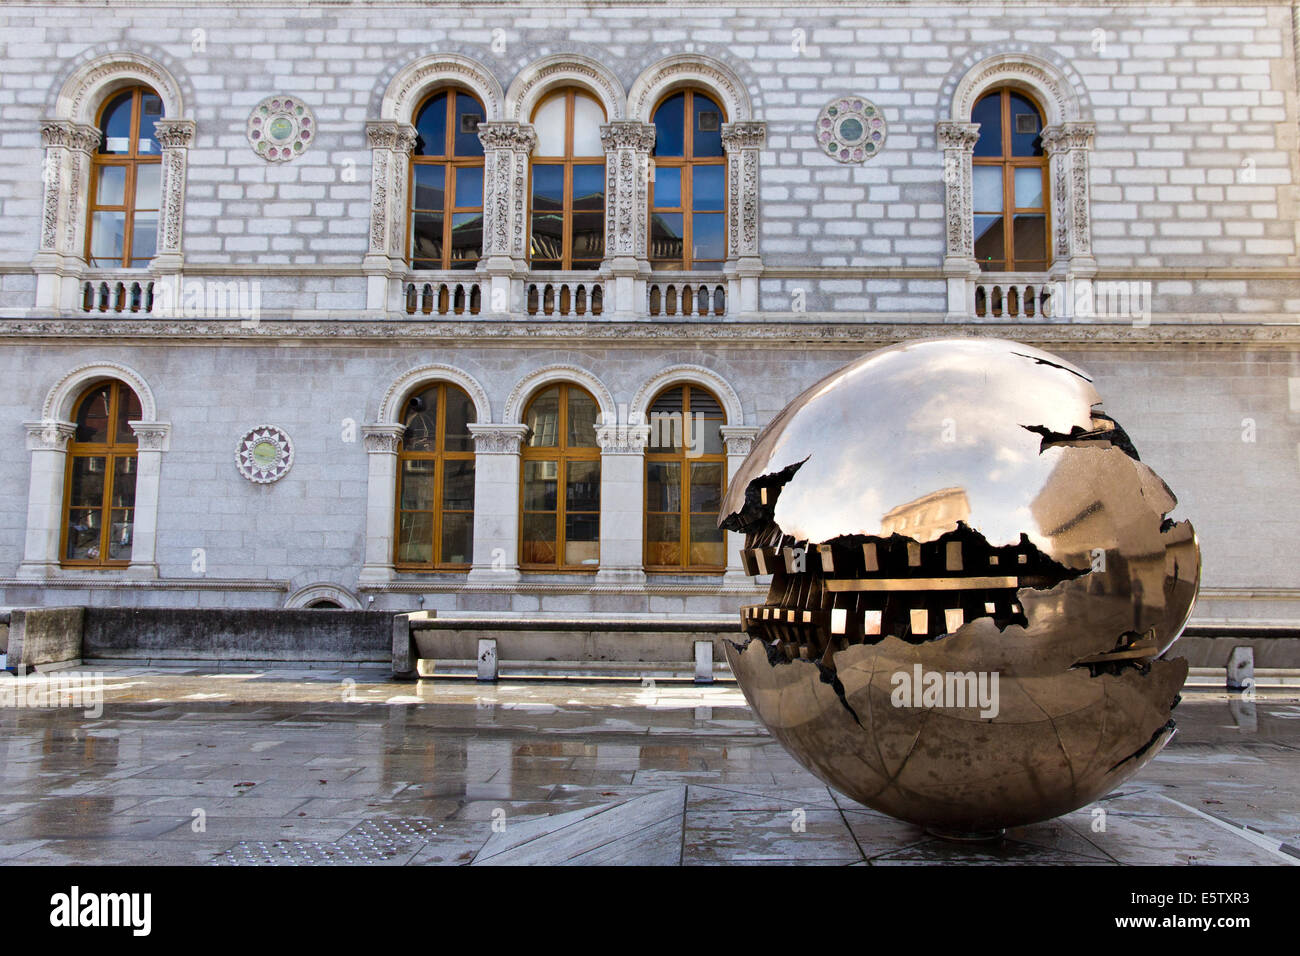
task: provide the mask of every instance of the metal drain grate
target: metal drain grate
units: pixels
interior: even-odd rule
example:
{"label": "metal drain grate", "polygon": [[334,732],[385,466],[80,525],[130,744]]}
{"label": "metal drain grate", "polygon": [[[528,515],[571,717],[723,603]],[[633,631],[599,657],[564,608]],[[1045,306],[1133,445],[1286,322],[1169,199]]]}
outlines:
{"label": "metal drain grate", "polygon": [[368,820],[355,827],[337,841],[329,842],[280,840],[271,842],[255,841],[240,841],[212,860],[211,865],[222,866],[371,865],[382,865],[406,856],[436,833],[436,824],[426,819],[393,818]]}

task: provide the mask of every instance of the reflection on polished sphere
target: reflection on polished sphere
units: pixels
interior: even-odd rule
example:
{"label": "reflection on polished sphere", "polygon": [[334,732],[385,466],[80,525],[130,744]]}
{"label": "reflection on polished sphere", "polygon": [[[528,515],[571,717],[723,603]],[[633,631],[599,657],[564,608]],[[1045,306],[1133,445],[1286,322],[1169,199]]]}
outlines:
{"label": "reflection on polished sphere", "polygon": [[909,343],[871,353],[815,384],[786,407],[763,432],[727,490],[720,525],[747,536],[743,558],[749,573],[773,575],[766,603],[742,609],[746,642],[725,647],[733,672],[761,721],[798,761],[828,784],[869,807],[942,833],[982,835],[1056,816],[1096,800],[1142,768],[1174,734],[1171,712],[1187,674],[1186,660],[1163,658],[1189,618],[1199,583],[1200,552],[1191,524],[1165,519],[1177,501],[1162,480],[1142,462],[1124,430],[1104,413],[1089,375],[1059,357],[1009,341],[971,338]]}

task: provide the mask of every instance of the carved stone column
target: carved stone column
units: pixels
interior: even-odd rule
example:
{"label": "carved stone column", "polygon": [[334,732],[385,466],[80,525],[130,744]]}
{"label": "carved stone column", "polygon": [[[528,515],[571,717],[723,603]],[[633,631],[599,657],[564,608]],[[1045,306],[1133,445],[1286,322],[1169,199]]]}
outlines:
{"label": "carved stone column", "polygon": [[650,425],[613,424],[597,426],[597,441],[601,449],[600,554],[600,566],[597,576],[597,583],[641,584],[645,582],[643,532],[644,476],[644,452],[650,433]]}
{"label": "carved stone column", "polygon": [[759,180],[760,154],[766,139],[766,123],[755,121],[722,124],[721,138],[728,164],[728,257],[727,271],[729,275],[728,312],[752,313],[758,310],[758,280],[762,270],[759,246]]}
{"label": "carved stone column", "polygon": [[139,420],[127,422],[137,439],[137,471],[132,536],[132,554],[127,574],[132,577],[155,578],[159,575],[156,560],[157,523],[162,455],[169,449],[170,424],[165,422],[150,422]]}
{"label": "carved stone column", "polygon": [[359,574],[359,584],[385,583],[393,579],[394,573],[394,532],[396,520],[396,475],[398,446],[405,429],[403,424],[377,424],[363,426],[362,431],[368,462],[366,528],[364,562]]}
{"label": "carved stone column", "polygon": [[[756,426],[721,426],[721,430],[727,457],[727,480],[729,486],[739,468],[752,449],[754,440],[760,429]],[[726,532],[726,545],[727,565],[723,580],[723,587],[753,588],[754,579],[745,572],[741,559],[744,536],[733,532]]]}
{"label": "carved stone column", "polygon": [[188,150],[195,132],[195,123],[190,120],[163,120],[155,122],[155,131],[161,147],[161,188],[158,237],[155,257],[151,264],[151,270],[160,273],[175,273],[180,271],[183,261],[183,239],[184,205],[187,176]]}
{"label": "carved stone column", "polygon": [[1095,127],[1092,123],[1070,122],[1046,127],[1042,133],[1043,148],[1048,158],[1053,230],[1053,277],[1070,279],[1095,275],[1097,268],[1091,247],[1090,184],[1089,153],[1093,146]]}
{"label": "carved stone column", "polygon": [[979,124],[942,122],[937,125],[938,142],[944,153],[946,243],[943,270],[947,280],[948,294],[947,316],[949,321],[967,321],[974,316],[973,279],[979,272],[973,249],[973,183],[972,162],[973,150],[978,140]]}
{"label": "carved stone column", "polygon": [[372,152],[370,228],[367,253],[363,260],[363,270],[367,275],[367,310],[382,311],[390,307],[390,278],[405,275],[405,242],[408,168],[410,155],[416,140],[416,130],[411,124],[388,121],[371,121],[366,123],[366,132]]}
{"label": "carved stone column", "polygon": [[498,313],[523,310],[522,282],[513,282],[524,277],[527,271],[528,205],[528,162],[538,139],[531,125],[514,122],[480,122],[478,129],[479,138],[484,147],[484,212],[483,245],[484,267],[489,279],[488,311]]}
{"label": "carved stone column", "polygon": [[484,424],[468,425],[475,442],[475,481],[473,563],[467,579],[470,583],[511,585],[519,581],[519,554],[521,445],[530,430],[523,424]]}
{"label": "carved stone column", "polygon": [[85,266],[84,253],[86,217],[83,207],[89,188],[91,155],[100,144],[101,134],[97,127],[64,120],[50,120],[42,124],[41,136],[46,152],[42,168],[43,196],[39,249],[33,260],[33,268],[37,275],[36,307],[41,308],[71,308],[77,297],[77,280]]}
{"label": "carved stone column", "polygon": [[54,576],[58,572],[67,445],[77,428],[73,423],[56,420],[24,422],[27,435],[27,448],[31,455],[24,557],[16,575],[21,578],[38,579]]}
{"label": "carved stone column", "polygon": [[600,134],[606,157],[607,190],[606,195],[606,241],[605,258],[609,261],[614,284],[613,319],[634,319],[645,300],[645,277],[650,271],[647,251],[649,154],[655,139],[655,126],[634,121],[620,121],[600,127]]}

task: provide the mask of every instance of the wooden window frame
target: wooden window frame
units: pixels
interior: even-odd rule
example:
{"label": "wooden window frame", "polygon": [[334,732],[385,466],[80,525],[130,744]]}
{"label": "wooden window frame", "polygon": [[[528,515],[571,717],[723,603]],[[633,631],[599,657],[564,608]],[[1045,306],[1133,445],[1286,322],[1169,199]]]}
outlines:
{"label": "wooden window frame", "polygon": [[[1011,139],[1013,132],[1011,125],[1010,96],[1014,94],[1028,102],[1037,112],[1041,131],[1046,125],[1046,118],[1040,105],[1031,95],[1021,90],[1004,86],[989,91],[981,96],[975,105],[992,96],[1000,97],[1002,143],[1000,157],[972,157],[973,166],[1000,166],[1002,170],[1002,211],[995,213],[1002,216],[1004,225],[1002,268],[985,270],[981,263],[988,260],[977,260],[982,271],[1014,273],[1020,271],[1042,272],[1051,267],[1053,261],[1051,237],[1052,233],[1048,156],[1015,157],[1011,155]],[[1042,264],[1027,270],[1014,257],[1014,217],[1018,214],[1041,214],[1044,218],[1044,259],[1026,260]],[[1043,206],[1038,208],[1016,207],[1014,188],[1015,170],[1019,168],[1038,168],[1041,172]],[[995,214],[991,211],[974,209],[974,195],[972,190],[972,223],[976,217]]]}
{"label": "wooden window frame", "polygon": [[[135,209],[135,200],[139,166],[161,164],[161,155],[141,155],[138,151],[142,101],[146,94],[162,99],[151,87],[136,85],[116,92],[107,98],[98,111],[96,124],[103,135],[106,146],[107,135],[103,128],[104,118],[109,107],[120,99],[123,93],[130,92],[132,97],[129,144],[130,148],[127,154],[94,152],[91,157],[89,196],[84,254],[86,263],[93,268],[144,269],[148,264],[133,267],[131,252],[134,240],[136,211],[161,213],[161,209]],[[96,263],[92,253],[95,216],[97,212],[124,212],[123,256],[115,266]],[[125,166],[123,206],[98,205],[99,170],[107,166]],[[161,206],[161,184],[159,202]]]}
{"label": "wooden window frame", "polygon": [[[479,168],[485,170],[485,155],[458,157],[455,152],[457,129],[456,99],[459,94],[472,97],[486,118],[486,110],[476,94],[462,87],[448,86],[435,89],[426,97],[412,115],[416,121],[431,101],[441,95],[447,95],[444,152],[440,154],[416,156],[412,149],[408,173],[409,193],[407,205],[408,220],[406,234],[405,261],[410,271],[474,271],[469,267],[454,268],[451,264],[453,219],[456,214],[477,212],[482,220],[485,215],[481,190],[477,207],[460,207],[455,205],[455,178],[460,168]],[[442,257],[437,266],[432,265],[433,260],[417,260],[427,264],[418,269],[412,257],[414,241],[415,213],[422,212],[440,212],[443,217]],[[416,165],[439,166],[444,170],[444,196],[442,210],[419,209],[415,206],[417,194],[415,169]],[[475,269],[482,260],[482,242],[480,242],[479,258],[473,261]]]}
{"label": "wooden window frame", "polygon": [[[435,424],[435,450],[431,452],[408,451],[404,439],[398,443],[393,550],[394,569],[401,571],[433,572],[469,570],[473,562],[453,563],[442,561],[445,474],[447,461],[475,461],[475,451],[449,451],[446,447],[446,422],[447,396],[449,389],[459,392],[469,401],[468,393],[456,383],[436,382],[419,386],[407,396],[402,405],[404,410],[412,397],[428,392],[432,388],[437,388],[437,404]],[[434,461],[434,479],[432,521],[432,541],[431,562],[404,562],[400,560],[402,515],[430,513],[423,509],[402,509],[402,502],[405,462],[413,460]],[[471,508],[468,512],[462,509],[451,509],[451,514],[469,514],[472,522],[475,509]]]}
{"label": "wooden window frame", "polygon": [[[689,563],[691,547],[690,522],[692,514],[704,514],[690,511],[690,465],[702,463],[719,464],[722,478],[721,495],[725,496],[727,485],[727,457],[724,450],[719,453],[688,456],[685,439],[681,447],[671,452],[651,452],[648,445],[645,454],[643,489],[643,556],[644,568],[647,572],[666,573],[716,574],[726,571],[726,538],[723,532],[723,563],[714,565],[695,565]],[[657,462],[679,463],[680,467],[681,494],[679,500],[679,541],[681,560],[677,565],[658,565],[650,563],[649,521],[651,514],[649,496],[650,492],[649,473],[651,464]],[[683,423],[690,413],[691,391],[699,391],[711,397],[722,412],[721,416],[705,420],[717,421],[719,428],[727,424],[725,408],[715,394],[705,387],[691,383],[677,383],[660,390],[649,405],[650,410],[667,393],[675,389],[683,389]],[[655,511],[655,515],[673,513]]]}
{"label": "wooden window frame", "polygon": [[[563,563],[567,544],[565,530],[568,466],[569,461],[595,461],[601,465],[602,451],[598,444],[591,446],[568,446],[568,399],[570,390],[576,390],[587,396],[599,410],[595,397],[585,388],[572,382],[547,383],[536,391],[524,408],[523,420],[527,422],[532,403],[552,387],[559,388],[557,428],[558,444],[551,446],[534,446],[524,443],[521,452],[519,488],[519,565],[521,571],[533,572],[594,573],[599,570],[599,559],[595,565],[569,565]],[[531,461],[557,461],[557,494],[555,511],[525,511],[525,488],[527,480],[527,464]],[[552,514],[555,518],[556,563],[552,564],[526,563],[524,559],[525,539],[525,517],[530,514]],[[597,537],[597,553],[599,557],[600,533]],[[600,509],[596,513],[599,528]],[[590,514],[584,511],[577,514]]]}
{"label": "wooden window frame", "polygon": [[[129,442],[118,441],[117,426],[121,402],[126,392],[134,393],[128,385],[118,380],[111,380],[107,415],[109,440],[105,442],[77,442],[74,435],[68,445],[65,464],[63,500],[59,550],[60,566],[70,568],[124,568],[130,565],[131,559],[109,559],[113,510],[130,510],[133,542],[136,507],[134,503],[129,509],[113,509],[112,503],[117,460],[129,458],[136,460],[136,474],[138,479],[138,441],[133,432]],[[104,458],[105,466],[102,496],[97,510],[101,517],[99,557],[92,559],[74,559],[67,557],[72,505],[72,485],[76,459]],[[104,386],[103,380],[86,387],[73,406],[71,420],[77,422],[84,405]]]}
{"label": "wooden window frame", "polygon": [[[720,112],[720,123],[727,122],[725,109],[705,91],[688,88],[684,90],[672,90],[660,99],[650,114],[652,126],[659,109],[667,100],[680,93],[685,92],[683,157],[662,157],[651,155],[650,160],[656,172],[649,189],[647,225],[647,250],[653,255],[653,221],[656,213],[681,214],[683,218],[683,256],[679,259],[649,259],[652,270],[667,272],[691,271],[696,268],[693,251],[693,200],[694,168],[704,166],[721,166],[723,170],[723,207],[720,212],[706,211],[709,215],[722,216],[724,241],[723,258],[718,260],[704,260],[711,271],[720,271],[727,262],[725,242],[729,217],[727,179],[727,157],[725,149],[722,156],[697,158],[693,156],[694,122],[694,97],[696,93],[706,98]],[[658,168],[676,168],[681,170],[681,207],[660,207],[656,205],[655,186]]]}
{"label": "wooden window frame", "polygon": [[[604,172],[607,164],[605,156],[573,156],[575,97],[581,95],[594,101],[600,106],[606,123],[609,119],[600,100],[587,90],[577,87],[565,87],[542,98],[534,109],[530,121],[535,122],[537,113],[554,98],[563,95],[565,99],[565,155],[557,157],[532,154],[529,164],[528,192],[529,268],[534,270],[551,271],[535,265],[532,253],[533,203],[533,172],[536,165],[563,165],[564,181],[562,200],[562,243],[561,262],[558,271],[595,271],[603,260],[582,259],[582,263],[592,263],[575,270],[572,253],[574,224],[573,213],[573,179],[575,166],[600,166]],[[608,208],[610,197],[606,192],[603,196],[601,211],[601,231],[603,236],[608,225]],[[603,172],[602,179],[608,174]]]}

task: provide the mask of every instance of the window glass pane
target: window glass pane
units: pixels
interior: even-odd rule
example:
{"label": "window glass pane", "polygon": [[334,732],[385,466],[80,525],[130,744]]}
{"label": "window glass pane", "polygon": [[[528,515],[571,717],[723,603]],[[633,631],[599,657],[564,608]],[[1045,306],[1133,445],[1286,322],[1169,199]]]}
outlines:
{"label": "window glass pane", "polygon": [[665,100],[656,111],[654,117],[656,137],[652,155],[680,157],[684,155],[684,125],[685,93],[678,93]]}
{"label": "window glass pane", "polygon": [[416,118],[417,141],[414,149],[414,155],[437,156],[446,155],[446,132],[447,93],[440,93],[429,100]]}
{"label": "window glass pane", "polygon": [[568,393],[568,406],[567,410],[568,426],[567,442],[570,447],[596,447],[595,427],[598,413],[598,408],[594,400],[584,392],[576,388],[569,388]]}
{"label": "window glass pane", "polygon": [[564,167],[560,165],[535,164],[532,168],[532,199],[534,211],[553,211],[562,209],[564,196]]}
{"label": "window glass pane", "polygon": [[443,509],[454,511],[472,511],[474,506],[474,461],[453,459],[444,462]]}
{"label": "window glass pane", "polygon": [[482,214],[477,212],[471,213],[457,213],[452,216],[451,259],[450,268],[473,267],[479,258],[482,246]]}
{"label": "window glass pane", "polygon": [[69,514],[65,558],[73,560],[94,560],[99,558],[102,516],[100,510],[72,509]]}
{"label": "window glass pane", "polygon": [[721,566],[725,564],[723,533],[716,525],[716,517],[712,515],[693,515],[690,520],[691,545],[689,559],[691,566]]}
{"label": "window glass pane", "polygon": [[558,502],[558,479],[559,467],[557,461],[524,461],[524,478],[523,511],[556,511]]}
{"label": "window glass pane", "polygon": [[691,493],[690,510],[694,513],[709,513],[716,514],[720,506],[722,491],[722,463],[690,463]]}
{"label": "window glass pane", "polygon": [[77,427],[74,441],[81,443],[93,442],[98,443],[107,442],[109,438],[108,423],[111,383],[105,383],[94,389],[93,393],[85,398],[79,407],[76,423]]}
{"label": "window glass pane", "polygon": [[982,264],[988,261],[1000,264],[1004,257],[1003,216],[974,216],[974,249],[976,259]]}
{"label": "window glass pane", "polygon": [[554,447],[559,445],[558,423],[559,409],[559,386],[552,386],[539,393],[530,404],[524,422],[532,429],[527,443],[531,447]]}
{"label": "window glass pane", "polygon": [[72,508],[98,508],[103,506],[105,472],[107,459],[103,457],[78,457],[73,458],[69,503]]}
{"label": "window glass pane", "polygon": [[679,260],[683,259],[683,213],[654,213],[651,218],[649,258]]}
{"label": "window glass pane", "polygon": [[677,462],[661,462],[649,461],[647,465],[646,489],[647,493],[646,504],[647,512],[679,512],[681,503],[681,465]]}
{"label": "window glass pane", "polygon": [[600,505],[600,460],[570,460],[566,467],[566,511],[587,511],[598,512]]}
{"label": "window glass pane", "polygon": [[407,459],[402,462],[402,482],[400,508],[404,511],[432,511],[436,505],[435,476],[436,461],[432,459]]}
{"label": "window glass pane", "polygon": [[680,537],[681,531],[680,514],[649,514],[646,520],[646,563],[652,566],[681,565],[681,556]]}
{"label": "window glass pane", "polygon": [[474,451],[473,439],[469,432],[468,424],[476,422],[476,412],[473,402],[463,390],[449,385],[446,389],[445,436],[445,450],[450,451]]}
{"label": "window glass pane", "polygon": [[96,204],[100,206],[121,206],[125,204],[124,195],[125,189],[126,167],[118,165],[98,166],[98,179],[96,193]]}
{"label": "window glass pane", "polygon": [[462,93],[457,93],[456,100],[455,154],[462,157],[483,155],[483,148],[477,132],[477,124],[484,119],[484,110],[472,96]]}
{"label": "window glass pane", "polygon": [[972,167],[973,179],[974,209],[980,212],[1001,212],[1003,208],[1003,166],[984,166],[980,165]]}
{"label": "window glass pane", "polygon": [[[581,212],[573,214],[572,256],[575,261],[574,268],[594,268],[604,256],[604,215],[600,212]],[[576,260],[587,260],[587,266],[583,265]]]}
{"label": "window glass pane", "polygon": [[137,470],[137,461],[135,457],[123,456],[114,459],[114,474],[113,481],[111,507],[115,509],[124,508],[134,508],[135,490]]}
{"label": "window glass pane", "polygon": [[534,115],[533,124],[537,137],[537,144],[533,155],[553,157],[565,155],[565,124],[566,98],[564,94],[559,94],[548,99],[540,106]]}
{"label": "window glass pane", "polygon": [[697,261],[721,261],[725,259],[725,233],[724,216],[720,213],[695,213],[693,217],[693,259]]}
{"label": "window glass pane", "polygon": [[115,433],[110,439],[116,443],[137,445],[137,437],[128,424],[131,420],[138,421],[142,419],[142,414],[139,400],[133,391],[125,387],[120,387],[118,403],[118,416],[116,424]]}
{"label": "window glass pane", "polygon": [[129,560],[132,556],[133,518],[134,508],[127,509],[116,509],[111,512],[111,525],[109,533],[109,560]]}
{"label": "window glass pane", "polygon": [[134,208],[138,210],[156,210],[160,208],[160,195],[161,163],[145,163],[136,165],[136,190]]}
{"label": "window glass pane", "polygon": [[649,417],[650,435],[648,440],[649,450],[654,453],[666,453],[683,449],[685,442],[685,428],[683,417],[686,390],[686,386],[677,386],[665,390],[656,398],[651,407]]}
{"label": "window glass pane", "polygon": [[441,260],[443,249],[443,214],[437,213],[416,212],[413,217],[413,237],[411,254],[413,259],[426,259]]}
{"label": "window glass pane", "polygon": [[101,126],[102,137],[99,152],[121,154],[130,152],[130,140],[131,134],[130,125],[133,93],[126,92],[113,99],[104,111]]}
{"label": "window glass pane", "polygon": [[113,265],[120,264],[123,256],[125,227],[125,212],[104,211],[93,213],[91,227],[91,255],[97,265]]}
{"label": "window glass pane", "polygon": [[573,137],[573,156],[604,156],[604,148],[600,139],[599,127],[605,123],[604,111],[598,101],[588,95],[579,93],[574,98]]}
{"label": "window glass pane", "polygon": [[447,564],[469,564],[472,560],[472,543],[473,515],[466,513],[443,513],[442,522],[441,561]]}
{"label": "window glass pane", "polygon": [[414,174],[414,209],[435,210],[441,211],[444,207],[445,167],[439,164],[417,163],[413,166]]}
{"label": "window glass pane", "polygon": [[414,395],[407,402],[403,422],[406,427],[402,437],[404,451],[432,452],[437,450],[437,439],[436,432],[438,389],[434,386]]}
{"label": "window glass pane", "polygon": [[1046,240],[1045,215],[1016,215],[1014,219],[1013,240],[1013,253],[1019,269],[1032,268],[1035,264],[1045,266],[1047,244]]}
{"label": "window glass pane", "polygon": [[133,265],[141,265],[155,254],[157,241],[158,211],[135,212],[133,223],[131,258]]}
{"label": "window glass pane", "polygon": [[605,168],[603,164],[595,165],[578,165],[573,167],[573,201],[572,205],[575,210],[603,210],[605,198]]}
{"label": "window glass pane", "polygon": [[481,207],[483,199],[483,167],[458,167],[455,171],[455,205],[460,208],[471,207]]}
{"label": "window glass pane", "polygon": [[692,172],[692,193],[693,209],[703,211],[720,211],[724,209],[725,186],[725,169],[722,165],[696,166]]}
{"label": "window glass pane", "polygon": [[423,564],[432,562],[433,558],[432,540],[433,536],[433,516],[431,512],[419,512],[401,513],[399,521],[397,559],[399,563],[416,563]]}
{"label": "window glass pane", "polygon": [[679,208],[681,204],[681,183],[682,169],[678,167],[655,167],[654,172],[653,195],[653,205],[658,208]]}
{"label": "window glass pane", "polygon": [[137,136],[137,149],[140,154],[152,155],[156,156],[160,154],[160,148],[156,136],[155,125],[163,116],[161,99],[154,93],[145,93],[141,99],[140,121]]}
{"label": "window glass pane", "polygon": [[700,453],[706,455],[723,454],[723,442],[720,430],[720,426],[725,423],[722,419],[710,417],[699,417],[699,412],[693,410],[692,414],[693,426],[696,434],[691,435],[701,449]]}
{"label": "window glass pane", "polygon": [[599,514],[571,514],[566,516],[565,525],[566,542],[565,547],[565,565],[597,566],[599,562]]}
{"label": "window glass pane", "polygon": [[1001,94],[995,93],[981,99],[972,110],[971,122],[980,125],[977,143],[972,154],[977,157],[1001,157],[1002,151]]}
{"label": "window glass pane", "polygon": [[1011,132],[1012,155],[1022,157],[1042,155],[1041,142],[1039,138],[1041,130],[1041,121],[1037,110],[1029,100],[1017,94],[1010,94]]}
{"label": "window glass pane", "polygon": [[1043,172],[1041,168],[1018,168],[1014,170],[1015,204],[1016,208],[1043,208],[1043,197],[1042,193],[1043,177]]}
{"label": "window glass pane", "polygon": [[522,522],[522,561],[526,564],[555,564],[557,558],[556,541],[557,517],[553,514],[524,514]]}
{"label": "window glass pane", "polygon": [[724,155],[721,139],[721,109],[708,98],[698,93],[693,93],[693,102],[694,122],[692,155],[697,158],[704,157],[715,157]]}

